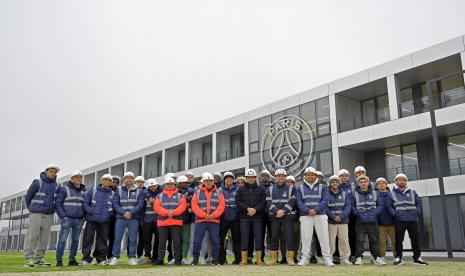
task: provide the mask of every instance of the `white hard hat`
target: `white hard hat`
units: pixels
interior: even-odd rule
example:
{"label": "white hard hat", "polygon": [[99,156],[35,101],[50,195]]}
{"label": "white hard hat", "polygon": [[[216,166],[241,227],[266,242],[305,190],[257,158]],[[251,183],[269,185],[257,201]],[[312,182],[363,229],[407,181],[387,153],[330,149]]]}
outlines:
{"label": "white hard hat", "polygon": [[82,172],[80,171],[73,171],[70,176],[70,178],[73,178],[75,176],[82,176]]}
{"label": "white hard hat", "polygon": [[116,175],[112,175],[113,180],[116,179],[120,182],[121,182],[121,178],[120,177]]}
{"label": "white hard hat", "polygon": [[256,171],[253,169],[248,169],[245,173],[245,177],[256,177],[257,175]]}
{"label": "white hard hat", "polygon": [[219,172],[215,172],[214,171],[213,176],[220,176],[218,177],[223,178],[222,174]]}
{"label": "white hard hat", "polygon": [[101,180],[106,179],[112,180],[113,179],[111,175],[109,174],[104,174],[101,178]]}
{"label": "white hard hat", "polygon": [[378,184],[378,182],[385,182],[387,184],[388,183],[386,179],[382,177],[378,178],[377,178],[375,182],[375,184]]}
{"label": "white hard hat", "polygon": [[280,175],[286,175],[287,177],[287,173],[285,169],[277,169],[275,172],[275,176]]}
{"label": "white hard hat", "polygon": [[166,173],[165,176],[166,179],[168,177],[175,178],[175,174],[173,173]]}
{"label": "white hard hat", "polygon": [[124,180],[126,177],[130,177],[134,178],[135,177],[133,173],[129,171],[125,173],[123,177]]}
{"label": "white hard hat", "polygon": [[227,177],[233,177],[231,178],[235,179],[235,177],[233,173],[228,171],[227,173],[226,171],[223,175],[223,179],[225,179]]}
{"label": "white hard hat", "polygon": [[404,181],[408,181],[408,179],[406,175],[402,173],[398,174],[397,174],[394,180],[395,182],[398,178],[402,178],[406,180]]}
{"label": "white hard hat", "polygon": [[328,182],[330,183],[334,180],[335,180],[339,183],[340,183],[340,179],[339,178],[337,175],[333,175],[329,178]]}
{"label": "white hard hat", "polygon": [[324,178],[324,174],[320,171],[316,171],[316,175]]}
{"label": "white hard hat", "polygon": [[177,182],[178,184],[181,183],[188,182],[188,180],[187,176],[183,175],[182,175],[177,178]]}
{"label": "white hard hat", "polygon": [[309,167],[305,169],[304,174],[304,175],[308,173],[312,173],[316,175],[317,175],[317,173],[316,169],[312,167]]}
{"label": "white hard hat", "polygon": [[345,175],[349,175],[350,177],[350,175],[349,171],[345,169],[341,169],[338,174],[338,176]]}
{"label": "white hard hat", "polygon": [[357,166],[354,171],[354,173],[361,172],[366,172],[365,168],[362,166]]}
{"label": "white hard hat", "polygon": [[214,180],[214,178],[212,174],[208,172],[206,172],[202,174],[202,182],[206,180]]}
{"label": "white hard hat", "polygon": [[193,172],[189,171],[185,173],[185,176],[195,176]]}
{"label": "white hard hat", "polygon": [[145,180],[143,176],[137,176],[134,181],[135,182],[140,181],[145,182]]}
{"label": "white hard hat", "polygon": [[295,184],[296,181],[294,176],[290,175],[286,177],[286,181],[290,181],[289,180],[294,182]]}
{"label": "white hard hat", "polygon": [[362,175],[357,178],[357,183],[361,182],[360,181],[360,180],[365,179],[369,182],[370,181],[368,176],[364,175]]}
{"label": "white hard hat", "polygon": [[270,176],[271,178],[271,173],[267,170],[265,169],[260,172],[260,176],[264,174]]}
{"label": "white hard hat", "polygon": [[57,165],[53,164],[51,164],[49,165],[45,168],[45,172],[46,171],[50,169],[56,169],[58,173],[60,170],[60,169]]}
{"label": "white hard hat", "polygon": [[147,185],[147,187],[149,187],[159,185],[159,184],[156,179],[152,178],[151,178],[146,181]]}
{"label": "white hard hat", "polygon": [[172,183],[176,184],[175,183],[177,182],[173,179],[175,178],[169,177],[165,177],[163,184]]}

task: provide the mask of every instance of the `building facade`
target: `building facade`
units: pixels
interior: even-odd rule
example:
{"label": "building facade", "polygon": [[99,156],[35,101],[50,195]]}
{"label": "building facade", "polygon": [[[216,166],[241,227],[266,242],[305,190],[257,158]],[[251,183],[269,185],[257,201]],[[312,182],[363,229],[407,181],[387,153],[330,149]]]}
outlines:
{"label": "building facade", "polygon": [[[439,186],[436,178],[429,109],[434,107],[439,132],[441,169],[444,179],[453,249],[461,251],[465,250],[465,91],[464,87],[465,53],[465,36],[461,36],[431,47],[297,94],[208,126],[83,170],[85,183],[88,187],[96,184],[102,175],[108,173],[121,177],[125,171],[131,171],[146,178],[159,178],[170,171],[178,175],[191,171],[198,175],[205,171],[232,171],[239,176],[247,168],[275,170],[283,167],[300,180],[305,167],[312,166],[322,171],[327,177],[343,168],[352,171],[358,165],[364,165],[371,179],[384,176],[391,184],[396,173],[405,173],[409,178],[410,184],[422,197],[423,213],[420,219],[421,247],[426,250],[445,250],[446,246],[439,194]],[[27,225],[27,212],[24,202],[24,191],[2,199],[2,220],[9,223],[0,231],[0,250],[21,250]],[[55,249],[60,220],[56,219],[49,248]],[[441,78],[431,83],[434,101],[428,101],[426,82],[436,78]],[[64,183],[70,176],[63,176],[58,181]]]}

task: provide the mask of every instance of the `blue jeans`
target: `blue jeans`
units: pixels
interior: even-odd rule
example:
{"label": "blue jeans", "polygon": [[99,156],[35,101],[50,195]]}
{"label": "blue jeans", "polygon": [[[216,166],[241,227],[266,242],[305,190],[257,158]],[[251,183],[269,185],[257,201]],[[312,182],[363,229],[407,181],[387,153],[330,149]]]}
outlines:
{"label": "blue jeans", "polygon": [[199,257],[202,245],[207,230],[212,246],[212,259],[216,261],[220,260],[219,259],[220,247],[220,224],[212,222],[200,222],[195,225],[194,241],[193,250],[193,257]]}
{"label": "blue jeans", "polygon": [[128,220],[123,218],[117,218],[115,226],[115,238],[112,251],[112,256],[118,258],[120,257],[121,249],[121,245],[124,233],[126,228],[128,229],[129,247],[129,253],[128,258],[136,258],[137,243],[139,226],[139,219],[132,219]]}
{"label": "blue jeans", "polygon": [[77,253],[81,230],[85,221],[83,218],[79,219],[75,218],[70,218],[66,217],[61,220],[61,227],[59,235],[59,238],[56,251],[56,257],[57,261],[62,260],[64,253],[66,242],[68,238],[69,233],[71,230],[71,245],[69,251],[69,260],[75,260],[76,255]]}

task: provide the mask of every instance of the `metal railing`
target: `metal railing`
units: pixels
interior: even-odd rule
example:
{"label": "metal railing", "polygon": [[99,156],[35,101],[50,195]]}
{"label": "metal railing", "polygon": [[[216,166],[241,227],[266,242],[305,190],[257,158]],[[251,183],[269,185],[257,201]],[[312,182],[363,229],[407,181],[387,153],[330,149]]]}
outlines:
{"label": "metal railing", "polygon": [[227,151],[217,152],[217,162],[220,162],[244,156],[244,148],[242,147],[237,147],[231,151],[225,150]]}
{"label": "metal railing", "polygon": [[369,115],[358,116],[354,116],[338,120],[338,131],[343,132],[364,127],[373,125],[389,121],[390,117],[390,110],[388,106],[383,108],[375,109],[373,114]]}

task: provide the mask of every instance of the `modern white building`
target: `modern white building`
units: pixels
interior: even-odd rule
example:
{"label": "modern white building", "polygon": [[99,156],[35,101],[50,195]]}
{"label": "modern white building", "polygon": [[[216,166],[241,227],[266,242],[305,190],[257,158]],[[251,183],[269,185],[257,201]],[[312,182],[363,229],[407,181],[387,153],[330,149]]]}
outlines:
{"label": "modern white building", "polygon": [[[171,172],[180,175],[189,170],[198,175],[205,171],[232,171],[239,175],[247,168],[274,170],[279,167],[283,167],[300,179],[303,167],[314,166],[328,177],[343,167],[351,171],[358,165],[364,165],[371,179],[386,177],[391,183],[396,174],[402,172],[409,177],[410,183],[422,197],[423,213],[420,224],[421,234],[421,248],[428,250],[442,250],[446,248],[438,182],[436,178],[429,109],[434,106],[439,133],[441,168],[444,177],[453,250],[465,250],[465,95],[463,70],[465,70],[465,36],[461,36],[314,88],[191,132],[82,170],[85,175],[84,183],[91,187],[106,173],[122,176],[125,171],[131,171],[146,178],[160,178],[166,173]],[[0,250],[22,250],[28,212],[25,208],[24,199],[25,190],[2,199],[2,220],[9,220],[9,227],[4,227],[0,233]],[[430,104],[426,92],[426,81],[439,77],[443,78],[432,83],[434,101]],[[51,238],[50,249],[55,249],[59,227],[57,218]],[[58,182],[68,181],[69,176],[62,176]]]}

